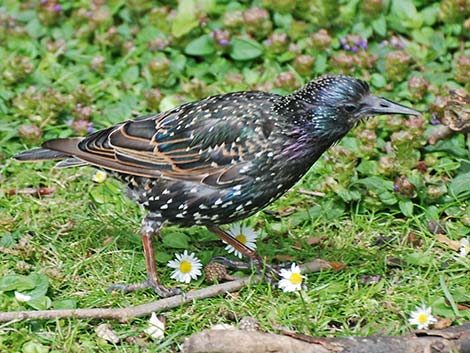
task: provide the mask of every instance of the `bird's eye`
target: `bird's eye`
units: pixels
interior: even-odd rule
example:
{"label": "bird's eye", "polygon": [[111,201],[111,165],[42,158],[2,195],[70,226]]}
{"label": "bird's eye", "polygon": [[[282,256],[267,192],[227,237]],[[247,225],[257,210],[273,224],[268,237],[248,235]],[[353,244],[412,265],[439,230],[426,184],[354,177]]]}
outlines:
{"label": "bird's eye", "polygon": [[356,110],[356,106],[355,106],[351,104],[347,104],[343,106],[343,110],[344,108],[345,112],[350,113],[354,112]]}

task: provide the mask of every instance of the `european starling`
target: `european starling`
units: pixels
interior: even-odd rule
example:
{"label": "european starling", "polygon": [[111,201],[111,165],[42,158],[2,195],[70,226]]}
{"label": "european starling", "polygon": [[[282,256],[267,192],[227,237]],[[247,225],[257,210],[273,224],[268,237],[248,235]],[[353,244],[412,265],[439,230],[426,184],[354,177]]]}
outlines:
{"label": "european starling", "polygon": [[175,288],[167,288],[160,284],[156,271],[153,238],[165,223],[183,226],[203,225],[250,259],[261,271],[263,262],[258,255],[225,232],[220,226],[243,219],[257,212],[281,196],[299,180],[328,148],[343,137],[358,121],[367,116],[382,114],[421,115],[418,111],[371,94],[367,82],[343,75],[327,75],[312,81],[302,88],[287,96],[257,91],[238,92],[214,96],[195,102],[187,103],[165,112],[138,117],[96,132],[84,138],[60,138],[43,142],[42,147],[21,153],[13,157],[20,161],[36,161],[62,159],[56,166],[63,167],[90,165],[110,172],[127,184],[131,196],[148,211],[141,226],[141,231],[147,270],[147,281],[121,287],[127,291],[151,287],[163,298],[180,292]]}

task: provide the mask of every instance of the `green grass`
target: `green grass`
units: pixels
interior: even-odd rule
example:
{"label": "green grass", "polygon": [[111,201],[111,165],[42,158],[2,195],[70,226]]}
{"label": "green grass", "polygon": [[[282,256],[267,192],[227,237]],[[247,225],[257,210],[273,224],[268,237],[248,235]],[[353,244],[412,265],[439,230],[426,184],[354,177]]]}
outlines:
{"label": "green grass", "polygon": [[[449,239],[458,241],[470,233],[468,140],[464,134],[454,134],[432,146],[427,140],[436,128],[430,121],[443,118],[450,103],[440,109],[435,100],[448,98],[450,89],[469,89],[470,47],[464,21],[470,14],[458,10],[455,0],[437,1],[404,0],[382,1],[284,1],[285,8],[275,1],[208,1],[198,8],[192,0],[182,1],[175,17],[169,16],[171,2],[114,1],[95,9],[86,1],[64,1],[58,9],[51,0],[43,4],[7,0],[0,5],[0,273],[0,311],[48,308],[119,308],[157,300],[151,290],[127,294],[105,292],[111,284],[143,281],[145,277],[145,264],[139,232],[143,211],[126,197],[121,184],[109,178],[103,185],[92,182],[93,168],[53,169],[53,163],[18,164],[9,157],[50,138],[84,135],[89,122],[99,129],[140,114],[165,110],[177,104],[214,94],[245,89],[262,89],[285,94],[320,74],[340,72],[367,79],[373,92],[427,111],[422,118],[379,117],[364,122],[319,160],[298,185],[267,209],[289,216],[275,216],[261,212],[246,221],[262,234],[256,245],[259,253],[275,264],[286,255],[299,264],[317,258],[343,263],[344,269],[307,275],[307,290],[289,295],[264,284],[254,284],[230,295],[201,300],[161,313],[166,319],[165,339],[155,342],[144,334],[149,318],[135,319],[128,323],[109,322],[122,341],[114,347],[94,333],[101,320],[62,320],[13,322],[0,325],[0,352],[171,352],[180,350],[183,338],[219,323],[236,325],[245,315],[257,318],[263,330],[276,333],[279,327],[310,335],[331,336],[386,334],[394,335],[409,332],[408,317],[418,304],[430,305],[435,316],[452,319],[454,326],[469,319],[470,260],[437,239],[429,224],[438,222]],[[186,248],[207,264],[211,257],[226,254],[223,243],[203,228],[167,227],[157,245],[157,262],[163,283],[176,286],[165,263]],[[41,186],[57,188],[50,196],[8,195],[9,190]],[[355,35],[368,40],[368,48],[354,54],[342,47],[341,38],[353,43]],[[35,290],[36,300],[28,304],[17,301],[13,292]],[[255,21],[241,20],[239,10],[246,14],[253,6],[267,9],[253,14]],[[191,290],[208,286],[203,277],[181,288]],[[228,37],[227,47],[212,39],[211,32],[226,29],[214,37]],[[313,197],[299,192],[299,188],[323,192],[324,196]],[[452,107],[452,111],[466,112],[463,104]],[[5,280],[19,274],[12,286]],[[177,236],[189,242],[169,242]],[[202,17],[208,26],[197,26]],[[315,236],[319,242],[308,245]]]}

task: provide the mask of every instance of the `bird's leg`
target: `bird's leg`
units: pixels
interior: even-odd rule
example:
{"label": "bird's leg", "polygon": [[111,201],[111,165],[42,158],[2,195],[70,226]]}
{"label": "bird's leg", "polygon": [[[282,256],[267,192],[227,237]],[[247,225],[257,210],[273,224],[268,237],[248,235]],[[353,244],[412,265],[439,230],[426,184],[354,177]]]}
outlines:
{"label": "bird's leg", "polygon": [[[255,266],[258,274],[264,273],[266,277],[267,282],[272,283],[280,276],[279,271],[272,266],[265,263],[263,259],[253,250],[249,248],[244,244],[240,242],[236,239],[230,235],[218,226],[207,226],[208,230],[216,235],[221,239],[232,246],[238,251],[249,259],[251,263]],[[242,262],[229,260],[222,257],[218,257],[213,259],[213,260],[224,263],[228,267],[240,269],[245,269],[249,267],[246,263]]]}
{"label": "bird's leg", "polygon": [[110,287],[109,290],[119,289],[125,292],[130,292],[142,289],[151,288],[161,297],[168,297],[183,293],[179,288],[168,288],[162,285],[159,280],[156,267],[155,254],[153,243],[153,236],[160,231],[162,224],[160,219],[152,216],[152,213],[151,213],[145,217],[142,223],[141,230],[142,241],[144,250],[147,273],[147,281],[125,285],[121,284],[117,284]]}

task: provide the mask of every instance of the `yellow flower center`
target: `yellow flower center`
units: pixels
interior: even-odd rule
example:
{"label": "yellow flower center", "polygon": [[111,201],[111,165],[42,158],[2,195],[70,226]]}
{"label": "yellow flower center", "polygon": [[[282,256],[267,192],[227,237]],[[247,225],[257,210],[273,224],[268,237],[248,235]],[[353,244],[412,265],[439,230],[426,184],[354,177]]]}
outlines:
{"label": "yellow flower center", "polygon": [[425,313],[420,313],[418,316],[418,321],[421,325],[425,324],[428,320],[427,314]]}
{"label": "yellow flower center", "polygon": [[239,234],[235,237],[240,243],[245,244],[246,244],[246,237],[245,235],[240,233],[241,234]]}
{"label": "yellow flower center", "polygon": [[184,260],[182,261],[181,262],[179,268],[182,273],[187,273],[191,272],[192,266],[192,264],[188,261]]}
{"label": "yellow flower center", "polygon": [[292,284],[297,285],[302,283],[302,276],[298,273],[292,273],[289,279]]}

